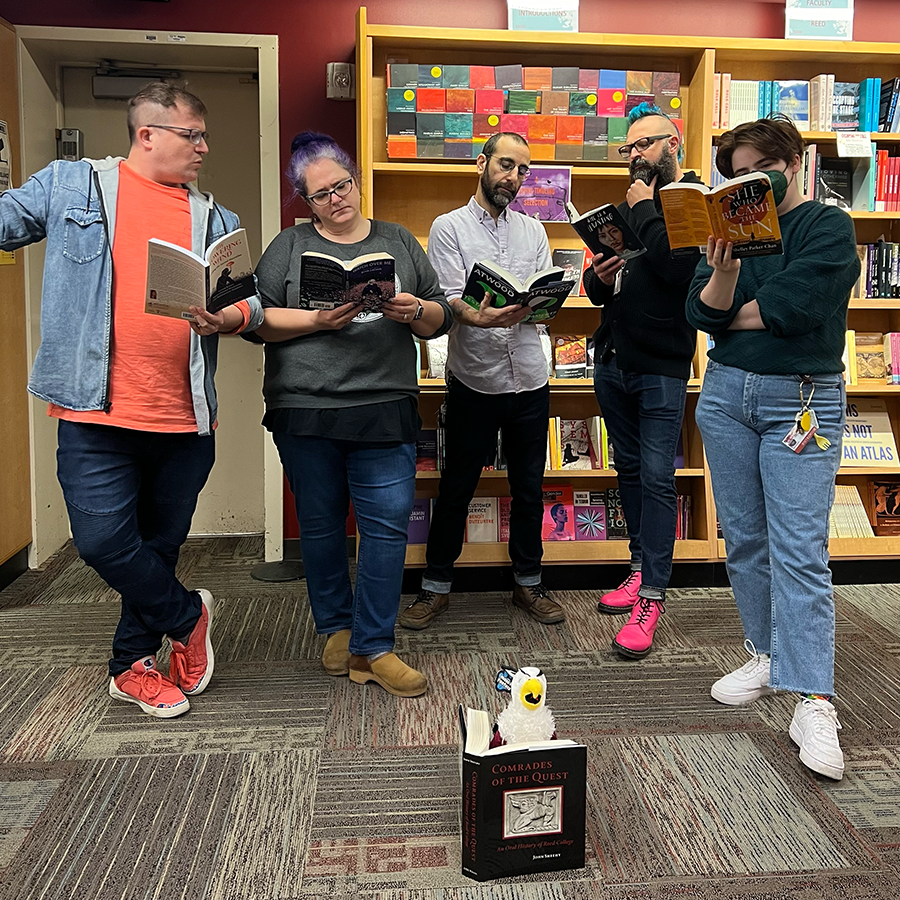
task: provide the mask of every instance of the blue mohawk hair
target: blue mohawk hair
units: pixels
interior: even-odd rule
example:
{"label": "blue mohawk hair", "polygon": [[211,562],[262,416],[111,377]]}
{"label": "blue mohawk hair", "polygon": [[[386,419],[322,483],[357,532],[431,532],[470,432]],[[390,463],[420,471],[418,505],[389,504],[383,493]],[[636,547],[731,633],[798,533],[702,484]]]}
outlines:
{"label": "blue mohawk hair", "polygon": [[[658,106],[645,101],[636,106],[629,114],[627,118],[627,123],[629,127],[642,118],[650,116],[656,116],[664,118],[672,122],[671,117],[661,110]],[[683,162],[684,155],[683,142],[683,137],[677,125],[672,121],[673,126],[678,134],[679,138],[679,143],[677,153],[677,157],[679,164]]]}

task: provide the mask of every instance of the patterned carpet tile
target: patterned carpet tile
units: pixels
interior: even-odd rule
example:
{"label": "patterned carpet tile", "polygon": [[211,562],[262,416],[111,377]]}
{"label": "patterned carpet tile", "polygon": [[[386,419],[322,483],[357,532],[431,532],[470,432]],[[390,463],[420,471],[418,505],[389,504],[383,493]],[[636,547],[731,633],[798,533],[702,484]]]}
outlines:
{"label": "patterned carpet tile", "polygon": [[864,615],[871,640],[876,640],[881,636],[872,632],[872,628],[883,629],[895,638],[900,638],[900,619],[897,614],[900,609],[900,585],[842,585],[835,588],[836,598],[851,606]]}
{"label": "patterned carpet tile", "polygon": [[40,598],[59,576],[78,556],[70,541],[39,569],[26,571],[0,593],[0,610],[31,605],[38,602]]}
{"label": "patterned carpet tile", "polygon": [[112,639],[119,617],[119,605],[106,603],[87,606],[31,606],[0,610],[0,671],[20,669],[32,670],[45,667],[49,664],[59,666],[106,664],[109,658]]}
{"label": "patterned carpet tile", "polygon": [[286,896],[301,883],[304,853],[308,835],[317,751],[109,759],[85,764],[57,789],[52,803],[30,831],[0,887],[1,900],[60,900],[79,897],[118,900],[152,896],[165,900],[176,897],[230,900]]}
{"label": "patterned carpet tile", "polygon": [[[360,890],[355,894],[346,895],[371,900],[602,900],[608,896],[599,887],[588,881],[557,882],[550,880],[556,877],[556,873],[546,876],[548,880],[542,883],[501,883],[477,884],[466,879],[468,886],[427,889],[412,889],[390,888],[376,891]],[[324,894],[312,896],[328,896]]]}

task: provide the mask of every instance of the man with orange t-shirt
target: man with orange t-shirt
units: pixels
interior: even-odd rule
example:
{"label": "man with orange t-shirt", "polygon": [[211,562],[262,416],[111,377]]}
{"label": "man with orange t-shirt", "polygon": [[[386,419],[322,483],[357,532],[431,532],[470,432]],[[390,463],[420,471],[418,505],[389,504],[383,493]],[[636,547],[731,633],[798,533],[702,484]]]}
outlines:
{"label": "man with orange t-shirt", "polygon": [[[263,319],[257,295],[214,314],[193,306],[191,323],[144,313],[148,239],[159,238],[202,254],[212,242],[238,227],[238,218],[192,186],[208,149],[204,105],[196,96],[163,83],[152,83],[137,94],[128,105],[128,126],[131,143],[128,158],[55,162],[30,178],[23,186],[0,194],[0,249],[11,250],[46,239],[40,346],[30,377],[29,392],[49,402],[48,414],[58,419],[58,475],[68,509],[74,541],[82,558],[122,595],[122,612],[113,642],[109,691],[113,698],[137,704],[145,713],[164,718],[181,715],[210,682],[214,663],[210,634],[215,602],[207,590],[188,591],[176,578],[175,567],[201,490],[213,465],[216,410],[214,379],[218,335],[256,329]],[[156,654],[167,635],[172,645],[169,675],[157,670]]]}

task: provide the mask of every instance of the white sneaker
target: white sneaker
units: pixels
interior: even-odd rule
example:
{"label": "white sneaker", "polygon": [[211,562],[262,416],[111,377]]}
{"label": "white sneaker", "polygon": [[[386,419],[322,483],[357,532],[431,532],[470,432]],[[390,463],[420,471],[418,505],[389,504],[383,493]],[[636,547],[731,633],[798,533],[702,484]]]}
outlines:
{"label": "white sneaker", "polygon": [[790,737],[799,747],[799,756],[802,763],[813,771],[835,780],[841,780],[844,772],[843,754],[839,745],[837,731],[841,729],[834,706],[828,700],[804,698],[797,703],[789,731]]}
{"label": "white sneaker", "polygon": [[775,689],[769,687],[770,665],[770,656],[765,654],[758,654],[752,642],[747,638],[743,645],[752,658],[740,668],[722,677],[713,684],[710,692],[712,697],[722,704],[736,706],[754,701],[765,695],[775,693]]}

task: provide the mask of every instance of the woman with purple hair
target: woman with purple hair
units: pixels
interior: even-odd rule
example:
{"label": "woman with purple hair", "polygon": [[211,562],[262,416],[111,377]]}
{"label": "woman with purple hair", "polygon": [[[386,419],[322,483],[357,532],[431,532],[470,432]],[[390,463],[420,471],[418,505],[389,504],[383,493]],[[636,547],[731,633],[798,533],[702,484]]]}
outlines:
{"label": "woman with purple hair", "polygon": [[[358,684],[374,681],[396,696],[417,696],[427,689],[426,677],[393,654],[395,622],[399,607],[409,517],[414,499],[418,385],[414,336],[425,340],[448,332],[453,318],[435,273],[415,237],[401,225],[368,219],[361,214],[359,171],[350,156],[328,135],[305,131],[294,139],[287,176],[312,213],[312,221],[284,229],[267,248],[256,269],[266,320],[256,333],[265,341],[265,425],[272,433],[296,500],[309,596],[317,632],[328,636],[321,662],[330,675],[345,675]],[[349,261],[367,253],[387,253],[395,259],[395,295],[379,312],[364,308],[360,300],[330,309],[299,309],[301,256],[307,250]],[[346,522],[351,498],[360,534],[356,588],[351,588],[346,547]]]}

